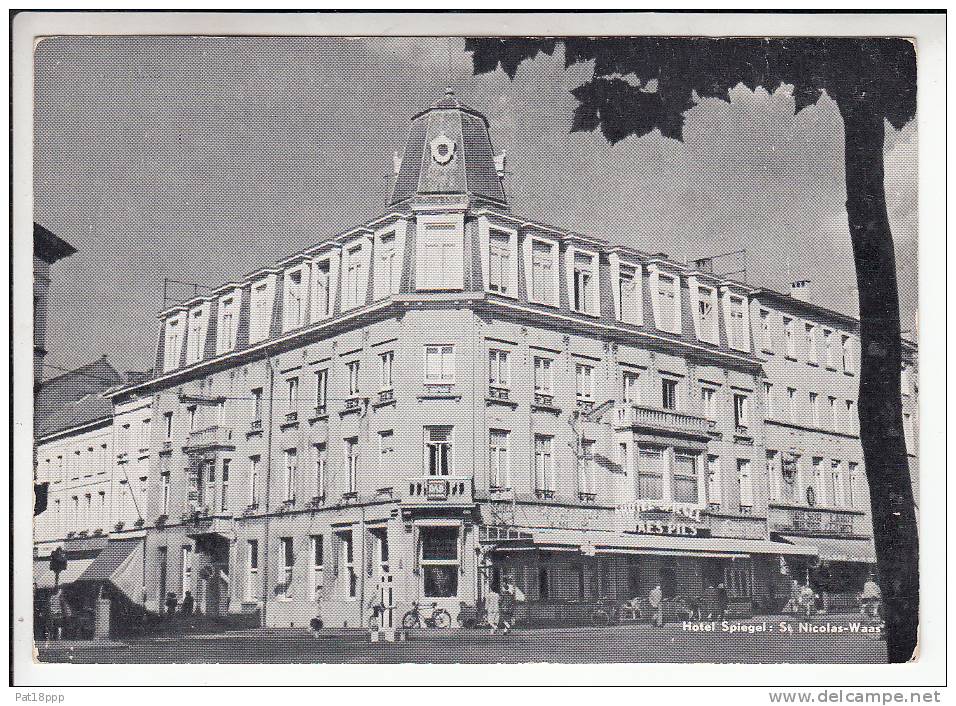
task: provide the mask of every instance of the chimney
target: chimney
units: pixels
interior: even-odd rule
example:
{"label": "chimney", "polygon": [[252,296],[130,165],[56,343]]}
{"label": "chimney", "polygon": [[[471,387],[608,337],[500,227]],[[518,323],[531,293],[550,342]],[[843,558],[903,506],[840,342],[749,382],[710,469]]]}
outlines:
{"label": "chimney", "polygon": [[810,302],[810,295],[809,286],[811,281],[808,279],[804,279],[791,282],[790,296],[799,301]]}

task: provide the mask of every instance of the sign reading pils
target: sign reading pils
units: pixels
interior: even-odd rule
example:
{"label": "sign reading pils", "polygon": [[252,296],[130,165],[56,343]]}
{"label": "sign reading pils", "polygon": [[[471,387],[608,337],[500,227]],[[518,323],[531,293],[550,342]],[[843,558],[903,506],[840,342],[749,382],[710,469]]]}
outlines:
{"label": "sign reading pils", "polygon": [[636,524],[636,532],[644,534],[667,535],[697,537],[701,529],[695,526],[676,522],[640,521]]}

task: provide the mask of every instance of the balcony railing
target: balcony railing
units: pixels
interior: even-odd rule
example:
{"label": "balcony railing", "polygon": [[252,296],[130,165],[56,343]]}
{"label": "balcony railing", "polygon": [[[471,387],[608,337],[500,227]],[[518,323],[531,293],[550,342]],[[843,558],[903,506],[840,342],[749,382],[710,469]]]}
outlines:
{"label": "balcony railing", "polygon": [[473,504],[473,484],[471,478],[451,476],[427,476],[418,478],[413,478],[408,481],[408,490],[405,502],[409,504]]}
{"label": "balcony railing", "polygon": [[230,447],[234,446],[232,429],[227,427],[217,425],[196,431],[190,432],[187,438],[186,450],[193,450],[205,448],[226,447]]}
{"label": "balcony railing", "polygon": [[617,406],[616,415],[617,424],[621,426],[638,427],[659,431],[688,434],[702,437],[706,437],[711,427],[706,419],[693,415],[675,411],[630,404],[622,404]]}
{"label": "balcony railing", "polygon": [[380,390],[378,394],[378,399],[379,403],[390,402],[394,400],[394,390],[392,389]]}
{"label": "balcony railing", "polygon": [[543,406],[553,406],[554,400],[553,395],[544,393],[536,392],[534,398],[535,404]]}
{"label": "balcony railing", "polygon": [[349,398],[345,400],[344,405],[345,410],[348,411],[358,410],[360,406],[360,398],[356,396]]}
{"label": "balcony railing", "polygon": [[510,400],[510,390],[507,388],[495,386],[489,386],[488,395],[490,399],[505,400]]}
{"label": "balcony railing", "polygon": [[578,398],[576,401],[576,404],[578,408],[587,413],[592,411],[595,405],[594,401],[585,399]]}
{"label": "balcony railing", "polygon": [[791,508],[773,508],[771,518],[773,529],[777,531],[785,531],[827,534],[854,535],[854,520],[851,514],[826,510],[818,510]]}

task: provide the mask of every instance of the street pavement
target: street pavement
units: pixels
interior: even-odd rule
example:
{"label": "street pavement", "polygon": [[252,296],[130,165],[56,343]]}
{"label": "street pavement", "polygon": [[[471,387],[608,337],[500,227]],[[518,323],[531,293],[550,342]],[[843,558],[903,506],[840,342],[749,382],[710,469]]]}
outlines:
{"label": "street pavement", "polygon": [[646,624],[595,628],[589,627],[518,629],[507,635],[492,635],[486,630],[412,630],[406,642],[370,643],[367,633],[356,630],[327,630],[316,636],[304,629],[262,629],[214,634],[132,640],[104,643],[37,644],[40,662],[101,663],[387,663],[515,663],[538,662],[566,663],[665,662],[764,663],[885,663],[885,642],[876,634],[846,631],[852,620],[812,620],[810,629],[801,629],[799,621],[769,619],[729,623],[730,632],[717,623],[711,631],[696,631],[677,623],[658,628]]}

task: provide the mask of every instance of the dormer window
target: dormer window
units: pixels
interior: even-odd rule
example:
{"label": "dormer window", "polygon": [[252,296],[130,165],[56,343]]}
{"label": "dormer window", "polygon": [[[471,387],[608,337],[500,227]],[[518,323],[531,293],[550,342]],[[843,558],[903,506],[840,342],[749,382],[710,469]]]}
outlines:
{"label": "dormer window", "polygon": [[365,305],[368,274],[366,264],[366,255],[363,243],[358,243],[348,247],[343,254],[343,279],[342,308],[347,309]]}
{"label": "dormer window", "polygon": [[180,317],[167,319],[165,327],[164,356],[164,370],[167,371],[178,368],[180,360],[183,328]]}
{"label": "dormer window", "polygon": [[197,362],[202,359],[204,355],[208,325],[208,305],[203,305],[189,312],[189,326],[187,342],[187,354],[186,363],[191,364]]}
{"label": "dormer window", "polygon": [[650,282],[653,307],[656,327],[663,331],[676,334],[681,333],[681,325],[680,294],[681,286],[679,276],[661,271],[655,264],[649,268],[651,272]]}
{"label": "dormer window", "polygon": [[236,337],[238,321],[239,301],[239,294],[234,294],[220,298],[218,305],[217,346],[217,355],[221,355],[234,349],[236,345]]}
{"label": "dormer window", "polygon": [[726,299],[726,307],[728,344],[733,349],[750,352],[749,320],[747,306],[747,301],[744,297],[728,293]]}
{"label": "dormer window", "polygon": [[316,261],[313,266],[313,292],[311,308],[311,318],[313,322],[332,316],[334,297],[334,284],[333,257],[329,256]]}
{"label": "dormer window", "polygon": [[250,344],[266,339],[270,333],[276,276],[271,274],[269,277],[254,284],[252,288],[251,297]]}
{"label": "dormer window", "polygon": [[619,267],[616,285],[619,310],[619,320],[626,323],[642,324],[642,304],[641,271],[639,267],[621,263]]}
{"label": "dormer window", "polygon": [[[375,269],[374,298],[378,299],[399,293],[402,270],[402,265],[404,250],[404,239],[405,221],[400,221],[395,227],[377,234],[375,245]],[[401,230],[401,238],[399,238],[399,230]]]}
{"label": "dormer window", "polygon": [[529,302],[554,306],[558,306],[559,278],[558,246],[556,242],[529,235],[524,242],[524,249],[526,284]]}
{"label": "dormer window", "polygon": [[807,356],[808,364],[819,365],[819,360],[816,337],[816,325],[809,323],[805,324],[805,329]]}
{"label": "dormer window", "polygon": [[492,226],[487,216],[481,216],[478,221],[484,287],[486,291],[513,298],[517,296],[518,284],[518,261],[517,231],[503,226]]}
{"label": "dormer window", "polygon": [[572,264],[572,278],[570,294],[572,309],[578,312],[595,315],[599,315],[598,291],[597,255],[578,251],[572,248],[573,255]]}
{"label": "dormer window", "polygon": [[717,292],[713,287],[703,286],[697,286],[697,307],[696,314],[698,321],[698,336],[700,340],[715,344],[719,343],[719,334],[717,304]]}
{"label": "dormer window", "polygon": [[283,306],[283,331],[288,331],[304,325],[306,292],[305,281],[305,267],[301,266],[287,272],[285,276],[285,296]]}
{"label": "dormer window", "polygon": [[416,271],[416,289],[421,290],[459,290],[464,288],[464,266],[463,243],[464,221],[462,215],[453,216],[437,216],[423,215],[418,217]]}

